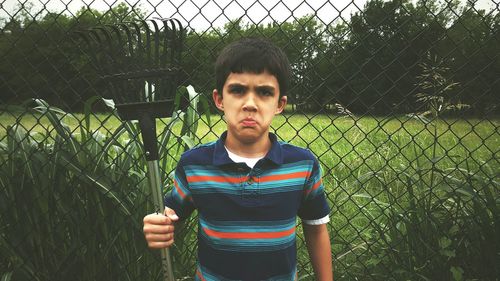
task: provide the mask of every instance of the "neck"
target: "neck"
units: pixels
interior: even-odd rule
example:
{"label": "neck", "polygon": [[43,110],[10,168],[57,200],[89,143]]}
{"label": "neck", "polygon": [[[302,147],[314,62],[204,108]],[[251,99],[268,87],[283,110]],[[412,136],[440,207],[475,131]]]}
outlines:
{"label": "neck", "polygon": [[264,157],[270,149],[272,144],[268,133],[264,134],[261,138],[250,142],[247,142],[239,140],[228,131],[225,143],[226,148],[233,153],[243,157],[251,158]]}

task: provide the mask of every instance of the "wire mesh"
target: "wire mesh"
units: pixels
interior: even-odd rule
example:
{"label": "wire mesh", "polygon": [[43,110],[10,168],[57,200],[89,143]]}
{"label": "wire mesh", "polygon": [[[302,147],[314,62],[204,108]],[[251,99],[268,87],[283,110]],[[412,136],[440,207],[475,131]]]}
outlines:
{"label": "wire mesh", "polygon": [[[500,252],[499,184],[500,150],[498,85],[500,74],[499,39],[499,3],[493,0],[475,1],[250,1],[223,0],[191,1],[70,1],[44,1],[0,1],[0,276],[10,280],[161,280],[160,254],[147,248],[142,232],[142,217],[153,210],[136,122],[121,123],[106,96],[108,89],[100,81],[75,33],[99,25],[159,18],[178,18],[187,29],[182,56],[181,85],[195,88],[180,87],[186,107],[172,118],[161,119],[157,124],[160,159],[165,191],[170,190],[172,171],[182,152],[194,145],[215,140],[225,129],[224,120],[208,102],[215,84],[213,65],[218,52],[228,43],[243,36],[261,36],[269,38],[284,50],[293,65],[293,81],[287,109],[273,121],[272,129],[280,139],[310,149],[321,162],[327,195],[332,211],[329,225],[336,280],[496,280],[500,274],[497,263]],[[184,280],[193,279],[195,270],[197,221],[195,214],[178,228],[173,252],[176,276]],[[300,280],[315,280],[299,225],[298,236],[298,268]]]}

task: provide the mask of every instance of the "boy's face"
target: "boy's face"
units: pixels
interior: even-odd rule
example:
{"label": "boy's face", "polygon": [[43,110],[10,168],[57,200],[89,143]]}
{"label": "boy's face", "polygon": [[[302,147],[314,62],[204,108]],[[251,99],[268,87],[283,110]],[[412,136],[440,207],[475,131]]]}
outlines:
{"label": "boy's face", "polygon": [[241,73],[230,73],[226,80],[221,93],[214,89],[213,98],[217,108],[225,112],[224,113],[228,128],[228,136],[241,143],[247,144],[256,142],[264,138],[268,138],[269,128],[274,116],[282,112],[286,104],[287,100],[286,96],[280,97],[280,91],[279,84],[276,77],[266,71],[258,74],[245,72]]}

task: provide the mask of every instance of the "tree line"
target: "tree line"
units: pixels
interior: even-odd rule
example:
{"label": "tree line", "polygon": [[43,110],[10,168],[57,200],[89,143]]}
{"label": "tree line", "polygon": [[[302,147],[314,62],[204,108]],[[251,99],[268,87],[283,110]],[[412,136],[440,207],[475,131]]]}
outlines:
{"label": "tree line", "polygon": [[[289,100],[297,110],[308,112],[348,110],[356,114],[402,114],[426,111],[426,105],[417,97],[423,93],[452,103],[469,105],[468,113],[479,115],[500,113],[500,99],[496,89],[500,75],[499,43],[500,39],[498,10],[486,11],[476,9],[471,1],[462,7],[458,1],[421,1],[394,0],[388,1],[372,0],[349,18],[338,18],[332,23],[325,24],[318,18],[312,15],[281,23],[258,24],[235,20],[220,28],[212,28],[205,31],[187,30],[182,65],[182,85],[192,84],[199,92],[209,95],[215,84],[213,65],[218,52],[228,43],[242,36],[266,36],[282,48],[290,59],[294,75]],[[31,97],[41,98],[68,111],[80,111],[86,99],[106,92],[82,47],[75,38],[74,31],[86,29],[101,24],[138,20],[146,17],[145,12],[122,3],[102,12],[84,7],[73,15],[49,12],[38,18],[26,13],[5,20],[0,35],[0,104],[18,104]],[[421,80],[428,71],[427,81]]]}

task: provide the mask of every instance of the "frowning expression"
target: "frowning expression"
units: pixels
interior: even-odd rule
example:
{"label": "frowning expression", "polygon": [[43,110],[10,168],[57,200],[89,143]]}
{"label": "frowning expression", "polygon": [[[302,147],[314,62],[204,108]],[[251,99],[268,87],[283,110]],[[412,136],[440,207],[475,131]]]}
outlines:
{"label": "frowning expression", "polygon": [[267,139],[270,125],[274,116],[282,112],[286,104],[287,98],[284,96],[280,97],[280,90],[278,81],[274,75],[265,71],[261,73],[251,73],[247,72],[239,73],[229,73],[222,90],[222,96],[215,89],[213,95],[214,101],[217,107],[224,112],[228,128],[228,137],[233,137],[244,143],[253,142],[264,137]]}

